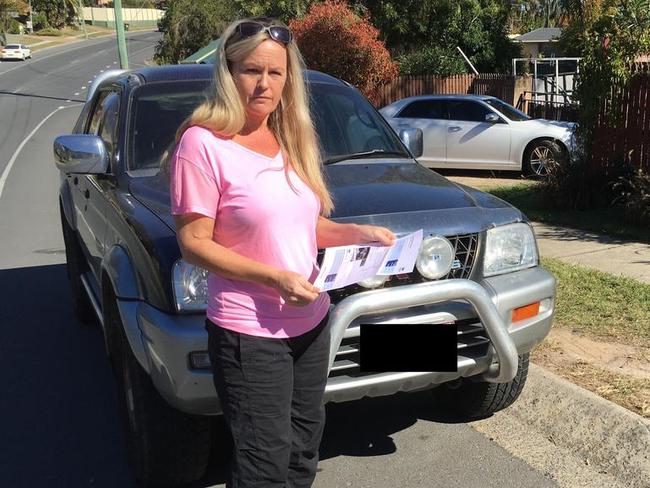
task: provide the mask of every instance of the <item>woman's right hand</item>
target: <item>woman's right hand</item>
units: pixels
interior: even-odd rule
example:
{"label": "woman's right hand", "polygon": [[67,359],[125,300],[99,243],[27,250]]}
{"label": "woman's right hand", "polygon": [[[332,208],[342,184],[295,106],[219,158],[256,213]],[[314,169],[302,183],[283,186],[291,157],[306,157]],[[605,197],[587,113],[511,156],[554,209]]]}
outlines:
{"label": "woman's right hand", "polygon": [[305,306],[314,301],[318,297],[320,290],[314,286],[303,276],[298,273],[290,271],[282,270],[275,276],[276,288],[285,302],[291,305],[301,306]]}

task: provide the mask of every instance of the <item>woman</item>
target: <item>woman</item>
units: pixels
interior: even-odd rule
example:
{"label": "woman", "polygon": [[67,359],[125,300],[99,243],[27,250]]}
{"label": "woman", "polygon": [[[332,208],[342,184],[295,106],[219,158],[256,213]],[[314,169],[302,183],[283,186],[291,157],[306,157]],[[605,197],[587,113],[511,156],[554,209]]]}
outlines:
{"label": "woman", "polygon": [[180,128],[170,167],[172,207],[180,246],[184,260],[208,270],[209,299],[206,324],[214,382],[234,444],[228,487],[309,487],[315,475],[324,423],[323,394],[328,374],[329,336],[328,323],[329,296],[311,285],[318,273],[317,248],[375,241],[390,246],[396,237],[386,228],[365,225],[338,224],[326,218],[334,205],[324,182],[315,132],[310,116],[302,60],[288,27],[271,18],[237,20],[225,30],[218,50],[213,83],[208,98]]}

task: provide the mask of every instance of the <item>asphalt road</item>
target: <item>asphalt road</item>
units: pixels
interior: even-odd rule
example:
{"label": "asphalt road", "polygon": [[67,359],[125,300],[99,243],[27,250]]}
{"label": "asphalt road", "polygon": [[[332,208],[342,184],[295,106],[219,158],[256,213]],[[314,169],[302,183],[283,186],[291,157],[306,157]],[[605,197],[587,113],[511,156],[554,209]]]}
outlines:
{"label": "asphalt road", "polygon": [[[77,116],[89,82],[101,71],[118,65],[114,38],[92,40],[37,52],[31,62],[0,63],[0,487],[129,487],[135,485],[128,468],[113,379],[104,352],[99,327],[81,327],[72,317],[57,204],[58,174],[52,162],[52,139],[70,130]],[[327,406],[328,417],[315,488],[356,487],[555,487],[556,483],[467,424],[455,422],[435,411],[430,391]],[[218,420],[217,439],[208,476],[195,486],[223,486],[223,455],[227,448],[222,424]],[[139,67],[151,56],[158,33],[130,33],[129,49],[132,66]]]}

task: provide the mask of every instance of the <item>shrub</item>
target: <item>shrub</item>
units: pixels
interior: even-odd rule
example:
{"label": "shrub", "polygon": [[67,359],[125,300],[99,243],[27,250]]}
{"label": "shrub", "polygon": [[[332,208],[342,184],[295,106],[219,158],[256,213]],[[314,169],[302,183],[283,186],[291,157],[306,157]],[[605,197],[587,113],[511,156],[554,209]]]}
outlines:
{"label": "shrub", "polygon": [[58,37],[66,35],[63,31],[56,29],[48,27],[40,30],[34,34],[38,35],[43,36],[54,36]]}
{"label": "shrub", "polygon": [[629,223],[637,225],[650,225],[650,175],[640,169],[636,170],[628,168],[626,174],[618,178],[612,186],[617,195],[613,203],[623,205],[626,211],[626,218]]}
{"label": "shrub", "polygon": [[8,27],[8,30],[7,30],[9,34],[21,34],[21,23],[14,19],[10,19]]}
{"label": "shrub", "polygon": [[159,23],[160,28],[164,34],[155,48],[154,60],[159,64],[172,64],[177,63],[208,44],[213,40],[219,37],[225,27],[236,14],[229,2],[210,0],[178,0],[170,3],[168,8]]}
{"label": "shrub", "polygon": [[346,2],[338,0],[327,0],[321,4],[313,4],[304,18],[291,20],[290,25],[306,63],[309,68],[325,72],[342,79],[358,87],[372,102],[378,97],[377,89],[397,76],[397,68],[384,44],[379,38],[379,32],[370,22],[368,16],[359,17],[351,10]]}
{"label": "shrub", "polygon": [[44,12],[39,11],[33,13],[33,30],[36,31],[46,29],[50,27],[47,21],[47,18]]}
{"label": "shrub", "polygon": [[466,73],[466,70],[464,61],[456,50],[451,50],[436,46],[432,46],[403,55],[398,58],[399,69],[400,75],[423,75],[427,74],[440,75],[449,75]]}

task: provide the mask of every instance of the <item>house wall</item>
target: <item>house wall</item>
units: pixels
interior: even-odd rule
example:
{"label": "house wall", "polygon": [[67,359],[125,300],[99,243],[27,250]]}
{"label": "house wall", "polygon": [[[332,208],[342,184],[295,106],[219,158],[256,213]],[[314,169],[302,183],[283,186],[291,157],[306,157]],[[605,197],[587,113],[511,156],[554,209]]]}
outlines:
{"label": "house wall", "polygon": [[[145,9],[123,8],[122,13],[123,19],[125,23],[129,23],[130,27],[156,27],[159,19],[163,17],[165,11],[157,9]],[[115,28],[115,12],[113,8],[84,7],[83,12],[86,23],[106,27]]]}

